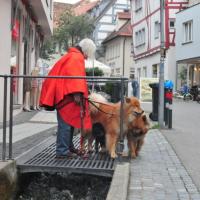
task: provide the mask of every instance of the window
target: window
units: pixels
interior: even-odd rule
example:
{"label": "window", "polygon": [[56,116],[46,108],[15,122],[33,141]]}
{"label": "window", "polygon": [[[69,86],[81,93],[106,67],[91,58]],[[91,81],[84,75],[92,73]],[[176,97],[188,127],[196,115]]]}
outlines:
{"label": "window", "polygon": [[174,29],[175,27],[175,19],[169,19],[169,27],[170,29]]}
{"label": "window", "polygon": [[142,72],[143,77],[147,77],[147,67],[143,67],[143,74]]}
{"label": "window", "polygon": [[154,25],[154,38],[157,39],[159,38],[160,26],[160,24],[157,20]]}
{"label": "window", "polygon": [[141,75],[141,68],[137,68],[137,73],[138,81],[140,79]]}
{"label": "window", "polygon": [[115,75],[115,62],[108,63],[109,67],[110,65],[111,71],[111,75]]}
{"label": "window", "polygon": [[120,46],[121,45],[117,44],[117,57],[120,57]]}
{"label": "window", "polygon": [[46,0],[46,4],[49,8],[49,0]]}
{"label": "window", "polygon": [[153,78],[157,78],[158,76],[158,65],[156,64],[155,63],[152,67],[152,76]]}
{"label": "window", "polygon": [[130,78],[132,74],[133,75],[135,76],[135,67],[130,67]]}
{"label": "window", "polygon": [[184,36],[183,41],[184,43],[191,42],[192,42],[193,32],[193,22],[191,21],[187,21],[189,22],[183,23],[183,38]]}
{"label": "window", "polygon": [[136,12],[142,9],[142,0],[135,0],[135,12]]}
{"label": "window", "polygon": [[116,68],[116,74],[120,74],[120,68]]}
{"label": "window", "polygon": [[145,29],[144,28],[140,30],[135,33],[135,41],[136,47],[140,46],[145,44]]}
{"label": "window", "polygon": [[50,0],[50,17],[52,20],[52,4],[53,6],[52,0]]}

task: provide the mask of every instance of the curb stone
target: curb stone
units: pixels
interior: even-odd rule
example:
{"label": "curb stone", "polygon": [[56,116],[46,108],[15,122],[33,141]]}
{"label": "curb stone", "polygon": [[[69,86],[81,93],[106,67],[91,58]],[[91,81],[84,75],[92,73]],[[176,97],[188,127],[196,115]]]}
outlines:
{"label": "curb stone", "polygon": [[127,199],[128,189],[130,173],[130,163],[126,162],[127,163],[121,163],[116,165],[116,167],[111,184],[106,200],[125,200]]}

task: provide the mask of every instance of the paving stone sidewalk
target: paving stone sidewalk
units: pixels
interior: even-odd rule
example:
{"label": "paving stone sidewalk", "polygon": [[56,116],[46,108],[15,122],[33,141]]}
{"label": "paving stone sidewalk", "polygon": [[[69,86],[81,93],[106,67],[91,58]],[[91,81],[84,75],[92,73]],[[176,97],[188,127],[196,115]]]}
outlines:
{"label": "paving stone sidewalk", "polygon": [[[26,112],[21,112],[14,116],[13,121],[13,158],[15,158],[21,154],[25,152],[39,143],[43,140],[52,135],[56,133],[57,126],[56,119],[56,113],[54,112],[48,112],[43,110],[39,112],[38,111]],[[2,152],[2,137],[3,139],[2,132],[2,127],[0,123],[0,158],[1,160]],[[7,153],[8,154],[9,145],[8,144],[8,137],[9,131],[7,126],[7,140],[6,138],[7,143],[6,147]]]}
{"label": "paving stone sidewalk", "polygon": [[200,194],[193,182],[193,181],[180,161],[175,152],[160,131],[156,129],[152,129],[154,130],[150,130],[146,138],[145,143],[140,153],[139,157],[131,161],[130,171],[131,173],[130,182],[128,192],[128,200],[200,200]]}

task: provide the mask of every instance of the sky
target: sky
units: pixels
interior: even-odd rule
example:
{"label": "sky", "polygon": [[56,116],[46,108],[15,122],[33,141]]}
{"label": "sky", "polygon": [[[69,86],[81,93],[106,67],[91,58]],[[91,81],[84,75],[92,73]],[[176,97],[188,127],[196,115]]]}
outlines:
{"label": "sky", "polygon": [[76,3],[81,0],[54,0],[54,2],[55,2],[67,3],[72,4]]}

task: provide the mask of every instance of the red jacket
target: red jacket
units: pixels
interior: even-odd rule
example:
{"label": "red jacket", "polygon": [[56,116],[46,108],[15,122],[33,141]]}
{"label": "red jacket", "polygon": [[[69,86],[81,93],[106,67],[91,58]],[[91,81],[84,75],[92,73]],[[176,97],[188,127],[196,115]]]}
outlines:
{"label": "red jacket", "polygon": [[[40,106],[45,105],[52,106],[58,104],[62,100],[68,95],[79,92],[83,93],[84,97],[88,98],[88,92],[87,83],[85,79],[56,79],[48,78],[43,82],[42,89],[40,99]],[[54,66],[51,70],[48,75],[51,76],[86,76],[85,67],[84,57],[82,53],[78,49],[74,48],[70,48],[67,54],[64,55]],[[64,121],[68,124],[72,126],[77,128],[81,128],[80,111],[80,106],[72,101],[66,105],[62,108],[58,110],[59,113]],[[86,100],[85,104],[84,129],[91,129],[91,122],[89,113],[88,108],[88,103]]]}

